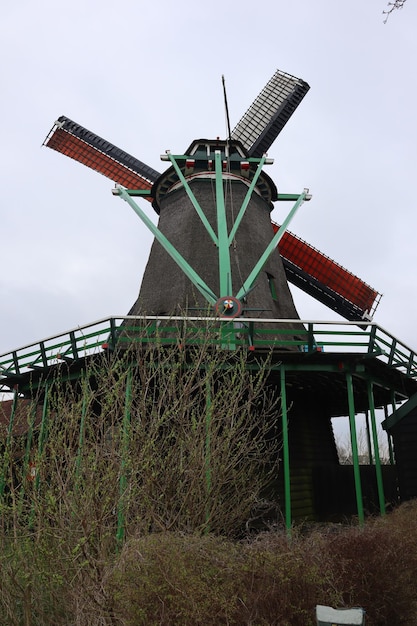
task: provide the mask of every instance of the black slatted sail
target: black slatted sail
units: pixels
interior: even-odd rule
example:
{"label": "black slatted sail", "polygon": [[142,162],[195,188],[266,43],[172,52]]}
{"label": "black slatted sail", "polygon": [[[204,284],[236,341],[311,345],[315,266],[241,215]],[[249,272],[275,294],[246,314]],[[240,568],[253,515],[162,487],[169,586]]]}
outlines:
{"label": "black slatted sail", "polygon": [[231,134],[232,139],[238,140],[244,145],[250,157],[260,157],[266,153],[294,112],[310,88],[306,82],[287,73],[277,70],[235,127]]}
{"label": "black slatted sail", "polygon": [[284,268],[286,274],[287,280],[297,287],[349,321],[357,321],[361,322],[372,317],[369,313],[350,301],[338,292],[331,289],[325,284],[320,282],[307,272],[298,267],[289,260],[282,257]]}
{"label": "black slatted sail", "polygon": [[64,116],[60,116],[45,140],[43,144],[68,156],[101,173],[112,180],[129,188],[145,189],[150,188],[155,180],[159,177],[160,173],[133,156],[75,122]]}

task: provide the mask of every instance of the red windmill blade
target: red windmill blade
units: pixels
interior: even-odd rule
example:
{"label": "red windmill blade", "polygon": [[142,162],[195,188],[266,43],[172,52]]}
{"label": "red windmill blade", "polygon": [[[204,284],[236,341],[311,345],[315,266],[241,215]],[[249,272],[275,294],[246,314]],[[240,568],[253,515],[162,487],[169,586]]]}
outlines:
{"label": "red windmill blade", "polygon": [[102,174],[116,183],[120,184],[129,189],[151,189],[153,182],[160,176],[158,172],[129,154],[64,116],[60,116],[55,123],[43,144],[81,163]]}
{"label": "red windmill blade", "polygon": [[[291,232],[286,231],[279,244],[279,251],[282,257],[287,278],[290,282],[318,300],[350,321],[371,319],[379,303],[381,296],[378,292],[348,270]],[[279,229],[279,225],[272,222],[274,233]]]}

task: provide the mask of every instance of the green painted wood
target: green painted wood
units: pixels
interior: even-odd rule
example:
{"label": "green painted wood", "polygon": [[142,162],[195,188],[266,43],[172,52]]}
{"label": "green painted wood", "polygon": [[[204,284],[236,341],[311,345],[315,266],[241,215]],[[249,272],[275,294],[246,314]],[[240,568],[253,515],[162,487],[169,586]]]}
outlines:
{"label": "green painted wood", "polygon": [[373,391],[373,384],[368,381],[367,386],[370,415],[372,437],[373,443],[375,467],[376,471],[377,486],[380,510],[381,515],[384,515],[386,511],[385,506],[385,497],[379,450],[379,445],[376,421],[374,400]]}
{"label": "green painted wood", "polygon": [[357,504],[358,518],[360,524],[364,524],[364,514],[362,493],[360,473],[358,451],[355,418],[354,396],[352,375],[350,372],[346,372],[346,378],[349,409],[349,418],[352,454],[354,473],[356,497]]}
{"label": "green painted wood", "polygon": [[243,298],[247,293],[251,291],[259,275],[272,253],[275,252],[278,245],[291,221],[299,208],[306,199],[308,195],[305,190],[298,198],[296,202],[278,230],[253,268],[251,272],[236,295],[237,300]]}
{"label": "green painted wood", "polygon": [[3,455],[2,470],[0,478],[0,501],[2,501],[4,494],[7,478],[7,474],[9,470],[9,465],[11,461],[11,445],[14,421],[16,413],[18,400],[18,391],[16,388],[13,395],[13,399],[10,417],[8,426],[4,452]]}
{"label": "green painted wood", "polygon": [[125,406],[122,427],[122,442],[121,461],[119,487],[119,500],[117,508],[117,524],[116,539],[119,550],[124,540],[125,534],[126,493],[127,483],[127,461],[130,433],[131,413],[132,391],[132,368],[129,368],[126,379],[125,396]]}
{"label": "green painted wood", "polygon": [[281,396],[282,428],[283,452],[284,489],[285,501],[285,522],[288,533],[290,531],[292,524],[291,496],[290,469],[290,456],[288,432],[288,419],[286,395],[285,367],[283,365],[280,370]]}
{"label": "green painted wood", "polygon": [[198,290],[210,304],[214,305],[218,299],[211,289],[165,236],[154,224],[148,217],[144,211],[136,204],[123,188],[119,188],[120,196],[129,204],[158,241],[163,246],[166,251]]}

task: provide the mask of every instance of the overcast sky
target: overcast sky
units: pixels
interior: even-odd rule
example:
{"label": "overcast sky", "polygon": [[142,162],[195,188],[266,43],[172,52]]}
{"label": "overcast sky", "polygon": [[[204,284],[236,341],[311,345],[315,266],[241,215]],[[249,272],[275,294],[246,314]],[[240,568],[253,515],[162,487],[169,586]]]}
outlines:
{"label": "overcast sky", "polygon": [[[416,175],[417,152],[415,63],[417,56],[417,2],[410,0],[384,24],[385,0],[362,2],[336,2],[332,0],[294,0],[186,2],[182,0],[115,0],[30,1],[2,3],[0,25],[0,54],[2,70],[2,96],[0,101],[1,187],[0,353],[109,315],[125,315],[137,296],[152,238],[127,204],[111,194],[112,183],[104,177],[41,145],[56,118],[64,114],[160,171],[166,168],[159,157],[167,149],[182,154],[194,138],[226,136],[221,76],[225,75],[232,128],[277,68],[305,79],[312,88],[268,153],[276,162],[266,170],[283,193],[298,193],[308,186],[314,198],[300,209],[290,229],[333,258],[384,294],[374,320],[412,348],[417,348],[416,323],[417,316]],[[295,298],[301,319],[338,319],[328,310],[294,289]],[[289,208],[282,204],[273,211],[277,222]]]}

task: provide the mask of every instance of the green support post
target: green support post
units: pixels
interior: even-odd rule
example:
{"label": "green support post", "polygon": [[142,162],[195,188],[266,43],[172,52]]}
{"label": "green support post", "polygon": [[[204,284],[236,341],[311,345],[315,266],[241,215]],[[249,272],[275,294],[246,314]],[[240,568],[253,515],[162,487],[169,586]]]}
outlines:
{"label": "green support post", "polygon": [[[394,452],[392,444],[392,438],[390,434],[389,439],[389,447],[390,461],[393,466],[395,463],[395,459]],[[391,397],[392,413],[395,413],[396,409],[396,403],[395,392],[393,389],[391,392]]]}
{"label": "green support post", "polygon": [[48,361],[45,348],[45,345],[43,341],[42,340],[39,344],[40,349],[40,353],[43,367],[48,367]]}
{"label": "green support post", "polygon": [[[365,413],[366,439],[367,441],[368,456],[368,459],[369,465],[373,465],[373,457],[372,452],[371,437],[370,428],[369,417],[369,413],[367,410]],[[368,401],[369,399],[369,392],[368,394]]]}
{"label": "green support post", "polygon": [[210,304],[214,305],[217,301],[217,297],[204,281],[158,228],[150,219],[146,214],[134,201],[123,187],[117,186],[119,196],[127,202],[151,232],[157,240],[185,274]]}
{"label": "green support post", "polygon": [[369,333],[368,353],[371,354],[375,351],[375,347],[376,333],[377,328],[374,324],[373,326],[372,324],[370,334]]}
{"label": "green support post", "polygon": [[260,159],[260,160],[256,171],[254,175],[245,197],[239,212],[233,225],[231,231],[229,235],[229,245],[231,245],[236,234],[238,228],[243,218],[245,213],[251,197],[262,170],[262,168],[266,161],[266,155]]}
{"label": "green support post", "polygon": [[221,152],[216,149],[215,154],[216,206],[218,238],[219,264],[219,273],[220,297],[230,296],[232,293],[232,284],[230,254],[230,247],[228,235],[226,213],[223,184],[222,169]]}
{"label": "green support post", "polygon": [[73,357],[75,360],[79,358],[77,343],[74,331],[71,331],[70,334],[70,338],[72,353]]}
{"label": "green support post", "polygon": [[291,497],[290,470],[289,453],[288,420],[286,396],[286,386],[285,367],[281,365],[280,370],[281,395],[282,427],[283,449],[284,482],[285,508],[285,521],[287,533],[290,533],[292,524]]}
{"label": "green support post", "polygon": [[285,233],[289,224],[304,201],[309,199],[311,197],[306,189],[299,196],[296,202],[281,226],[270,242],[247,278],[236,296],[237,300],[243,298],[253,287],[260,273],[271,254],[276,250],[277,246]]}
{"label": "green support post", "polygon": [[313,352],[315,345],[315,341],[313,323],[308,323],[308,353]]}
{"label": "green support post", "polygon": [[116,321],[113,317],[110,320],[110,349],[115,349],[117,341],[117,328]]}
{"label": "green support post", "polygon": [[36,489],[39,489],[40,479],[39,471],[39,467],[40,461],[42,457],[45,441],[47,436],[48,422],[48,403],[49,385],[50,384],[46,383],[42,413],[40,433],[39,432],[38,449],[36,463],[36,470],[35,485]]}
{"label": "green support post", "polygon": [[[39,491],[40,485],[40,466],[47,434],[48,425],[48,421],[49,383],[45,383],[44,398],[42,410],[42,415],[38,443],[38,448],[35,463],[35,471],[36,471],[34,483],[34,488],[35,492]],[[33,528],[35,512],[35,501],[34,501],[31,508],[29,523],[29,528]]]}
{"label": "green support post", "polygon": [[11,442],[13,430],[14,420],[17,407],[18,397],[18,391],[16,388],[14,391],[12,404],[10,417],[7,432],[5,448],[3,458],[2,475],[0,478],[0,497],[3,498],[6,481],[6,476],[8,471],[10,460],[11,446]]}
{"label": "green support post", "polygon": [[350,431],[351,441],[354,476],[356,496],[358,516],[359,523],[362,525],[364,522],[364,514],[362,493],[360,471],[358,452],[356,427],[355,420],[355,414],[354,399],[352,373],[346,371],[346,377],[348,397]]}
{"label": "green support post", "polygon": [[83,395],[82,404],[79,437],[77,456],[76,460],[75,479],[75,488],[78,489],[78,483],[80,475],[82,458],[82,453],[84,444],[85,434],[85,425],[87,410],[88,400],[87,383],[87,378],[83,375],[82,382]]}
{"label": "green support post", "polygon": [[130,427],[131,419],[132,385],[132,369],[129,367],[126,380],[125,399],[125,407],[122,428],[122,453],[119,486],[119,498],[117,514],[117,526],[116,539],[118,548],[120,548],[124,540],[125,534],[125,522],[126,500],[127,474],[127,460],[129,444]]}
{"label": "green support post", "polygon": [[218,245],[218,237],[215,233],[206,216],[201,208],[190,187],[180,168],[177,163],[177,157],[173,155],[168,151],[166,154],[168,158],[173,166],[177,174],[179,179],[185,190],[193,206],[201,220],[208,233],[215,245]]}
{"label": "green support post", "polygon": [[206,401],[205,442],[205,472],[206,488],[207,500],[206,507],[205,532],[209,533],[210,529],[211,501],[211,434],[212,409],[212,405],[210,383],[210,377],[206,381]]}
{"label": "green support post", "polygon": [[[388,450],[389,454],[390,465],[394,465],[394,455],[393,451],[391,435],[388,431],[386,431],[387,437]],[[386,421],[388,418],[388,409],[387,405],[384,405],[384,417]]]}
{"label": "green support post", "polygon": [[385,499],[383,481],[379,450],[379,446],[376,422],[373,389],[373,383],[369,381],[367,382],[368,402],[370,411],[370,415],[372,435],[374,454],[375,468],[378,494],[380,511],[381,515],[385,515],[386,510],[385,507]]}
{"label": "green support post", "polygon": [[[32,447],[33,435],[34,426],[37,412],[37,405],[33,400],[30,408],[28,430],[26,441],[25,453],[22,466],[22,480],[20,492],[19,503],[19,514],[21,513],[23,505],[23,501],[25,489],[26,482],[29,475],[29,470],[30,456]],[[36,472],[36,466],[35,469]]]}

